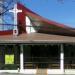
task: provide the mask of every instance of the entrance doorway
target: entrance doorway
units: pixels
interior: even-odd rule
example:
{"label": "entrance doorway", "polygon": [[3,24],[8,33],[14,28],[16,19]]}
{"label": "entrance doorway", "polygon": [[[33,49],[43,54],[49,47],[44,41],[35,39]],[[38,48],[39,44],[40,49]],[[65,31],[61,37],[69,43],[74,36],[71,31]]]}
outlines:
{"label": "entrance doorway", "polygon": [[64,48],[64,65],[65,69],[75,69],[75,45],[71,44],[67,44],[67,46],[65,43]]}
{"label": "entrance doorway", "polygon": [[27,69],[37,68],[42,69],[48,69],[46,68],[55,69],[59,69],[60,67],[60,49],[59,45],[25,45],[23,46],[24,50],[24,68]]}
{"label": "entrance doorway", "polygon": [[19,45],[0,45],[0,70],[15,70],[20,67],[20,50]]}

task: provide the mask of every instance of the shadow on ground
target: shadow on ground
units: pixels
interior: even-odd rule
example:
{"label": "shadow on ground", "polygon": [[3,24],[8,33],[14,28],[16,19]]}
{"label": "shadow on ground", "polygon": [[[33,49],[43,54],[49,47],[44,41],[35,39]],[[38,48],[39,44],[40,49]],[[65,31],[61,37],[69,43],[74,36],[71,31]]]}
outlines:
{"label": "shadow on ground", "polygon": [[[27,75],[27,74],[20,74],[20,73],[8,73],[6,72],[6,73],[0,73],[0,75]],[[31,73],[30,75],[32,75]],[[29,75],[29,74],[28,75]]]}

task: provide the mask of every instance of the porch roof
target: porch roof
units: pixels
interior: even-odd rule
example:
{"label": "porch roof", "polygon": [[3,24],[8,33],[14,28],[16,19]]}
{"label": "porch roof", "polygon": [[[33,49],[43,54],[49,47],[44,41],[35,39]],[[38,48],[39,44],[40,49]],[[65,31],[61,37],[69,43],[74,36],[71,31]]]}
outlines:
{"label": "porch roof", "polygon": [[32,34],[22,34],[18,36],[8,35],[6,35],[0,36],[0,43],[75,43],[75,37],[69,36],[53,35],[51,34],[52,35],[48,34],[34,33],[30,33]]}

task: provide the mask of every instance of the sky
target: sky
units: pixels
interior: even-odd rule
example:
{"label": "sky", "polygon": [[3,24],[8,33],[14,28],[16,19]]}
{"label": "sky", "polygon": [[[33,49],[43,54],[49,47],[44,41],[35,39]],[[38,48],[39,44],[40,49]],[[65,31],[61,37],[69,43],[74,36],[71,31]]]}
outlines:
{"label": "sky", "polygon": [[[25,6],[29,8],[29,9],[43,17],[48,19],[59,23],[62,24],[66,25],[70,27],[75,28],[75,0],[64,0],[64,3],[60,2],[60,0],[17,0],[21,2],[19,3],[21,3]],[[12,13],[9,13],[9,11],[7,11],[4,16],[4,20],[5,22],[3,23],[7,24],[5,23],[12,24],[13,24],[13,18],[14,18]],[[9,2],[5,3],[5,6],[9,5],[6,3],[8,3],[11,5],[7,8],[10,8],[14,6],[14,3],[13,2],[10,4],[11,0],[6,0]],[[9,29],[13,29],[13,26],[6,26],[5,25],[4,30],[7,29],[8,30]],[[0,30],[2,29],[1,27]]]}
{"label": "sky", "polygon": [[64,24],[73,28],[75,28],[75,0],[65,0],[64,3],[63,3],[58,0],[20,0],[23,5],[24,5],[33,11],[42,16],[45,18],[47,18],[47,19],[55,21],[59,23]]}

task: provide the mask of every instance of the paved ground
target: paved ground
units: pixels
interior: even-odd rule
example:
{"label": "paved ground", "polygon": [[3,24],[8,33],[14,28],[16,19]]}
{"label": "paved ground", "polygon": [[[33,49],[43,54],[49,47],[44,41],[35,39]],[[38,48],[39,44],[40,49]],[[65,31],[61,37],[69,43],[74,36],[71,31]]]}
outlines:
{"label": "paved ground", "polygon": [[25,74],[21,74],[15,73],[17,74],[13,73],[0,73],[0,75],[27,75]]}
{"label": "paved ground", "polygon": [[[27,74],[18,74],[18,73],[15,74],[15,73],[11,74],[10,73],[0,73],[0,75],[27,75]],[[66,75],[74,75],[74,74],[66,74]],[[51,75],[58,75],[58,74],[51,74]],[[65,75],[65,74],[62,74],[62,75]],[[59,75],[61,75],[60,73]],[[28,75],[30,75],[28,74]]]}

